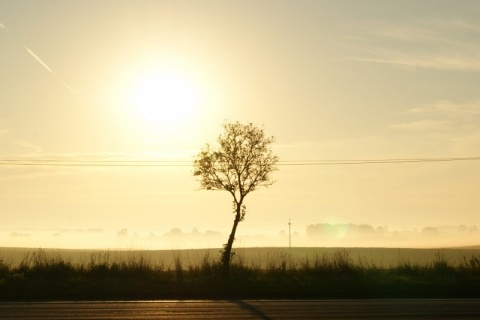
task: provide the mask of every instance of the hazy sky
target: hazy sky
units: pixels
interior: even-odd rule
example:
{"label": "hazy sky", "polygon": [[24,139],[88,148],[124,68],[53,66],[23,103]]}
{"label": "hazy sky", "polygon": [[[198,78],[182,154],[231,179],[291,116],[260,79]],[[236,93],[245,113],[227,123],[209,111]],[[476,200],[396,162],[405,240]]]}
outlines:
{"label": "hazy sky", "polygon": [[[200,191],[189,165],[204,143],[214,143],[226,118],[265,126],[266,133],[276,137],[274,149],[282,161],[447,158],[480,157],[480,1],[415,0],[411,1],[356,0],[334,1],[119,1],[30,1],[0,0],[0,160],[0,246],[121,247],[152,248],[186,246],[180,240],[172,242],[164,234],[177,227],[187,233],[217,236],[218,248],[225,242],[233,221],[230,196],[225,192]],[[326,245],[319,237],[308,238],[307,226],[321,224],[366,224],[378,230],[419,233],[425,226],[451,230],[463,224],[469,230],[480,223],[480,160],[468,161],[349,165],[279,166],[275,185],[247,196],[247,219],[238,226],[239,241],[234,245],[264,245],[289,245],[285,238],[289,217],[299,244]],[[188,166],[138,167],[36,166],[14,165],[6,160],[32,160],[93,161],[171,160]],[[451,244],[480,244],[480,234],[470,232],[468,237],[451,237]],[[338,244],[363,245],[347,234],[337,234]],[[374,245],[422,245],[414,241],[396,243],[376,241]],[[208,240],[196,240],[188,246],[212,245]]]}

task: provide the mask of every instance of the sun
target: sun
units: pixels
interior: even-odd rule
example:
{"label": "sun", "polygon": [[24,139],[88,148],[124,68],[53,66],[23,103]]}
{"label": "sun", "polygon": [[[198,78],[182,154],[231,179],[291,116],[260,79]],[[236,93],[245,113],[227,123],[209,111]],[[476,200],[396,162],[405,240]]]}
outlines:
{"label": "sun", "polygon": [[143,72],[140,72],[133,77],[124,89],[124,102],[127,106],[129,119],[145,131],[160,133],[174,133],[186,128],[194,121],[200,105],[200,97],[199,86],[185,73],[180,70],[171,68],[153,68]]}

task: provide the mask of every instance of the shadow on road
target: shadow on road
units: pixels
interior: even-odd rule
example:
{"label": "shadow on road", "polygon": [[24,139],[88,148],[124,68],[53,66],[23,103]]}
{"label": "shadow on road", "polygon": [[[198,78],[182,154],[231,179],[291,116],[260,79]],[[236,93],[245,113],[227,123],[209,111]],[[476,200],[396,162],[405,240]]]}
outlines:
{"label": "shadow on road", "polygon": [[252,314],[259,317],[264,320],[272,320],[272,318],[267,315],[250,304],[246,303],[245,301],[239,300],[229,300],[229,302],[236,304],[243,309],[250,312]]}

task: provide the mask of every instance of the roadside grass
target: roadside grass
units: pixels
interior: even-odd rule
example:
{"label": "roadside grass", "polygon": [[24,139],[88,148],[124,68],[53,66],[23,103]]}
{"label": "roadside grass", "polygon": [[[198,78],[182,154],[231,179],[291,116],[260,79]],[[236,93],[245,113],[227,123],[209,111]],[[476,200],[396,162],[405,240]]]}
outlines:
{"label": "roadside grass", "polygon": [[174,299],[243,299],[247,298],[324,299],[387,298],[480,298],[480,256],[465,257],[456,263],[449,262],[439,251],[431,262],[424,264],[412,263],[406,260],[387,267],[377,267],[374,262],[360,258],[354,262],[348,250],[337,250],[330,254],[326,253],[292,259],[288,251],[280,252],[268,257],[264,266],[248,261],[240,256],[234,258],[229,278],[222,277],[221,268],[217,257],[207,252],[198,263],[185,265],[180,254],[176,255],[173,264],[155,262],[141,254],[131,256],[126,259],[117,258],[109,252],[93,252],[88,261],[75,263],[58,255],[48,254],[45,250],[39,249],[26,254],[17,266],[0,260],[0,300],[69,300]]}

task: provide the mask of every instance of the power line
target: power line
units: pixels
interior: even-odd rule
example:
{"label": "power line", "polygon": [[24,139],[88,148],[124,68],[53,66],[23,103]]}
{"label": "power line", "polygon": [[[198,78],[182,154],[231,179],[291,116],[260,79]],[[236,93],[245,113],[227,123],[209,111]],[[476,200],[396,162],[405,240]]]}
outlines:
{"label": "power line", "polygon": [[[0,166],[51,166],[74,167],[188,167],[192,166],[192,161],[182,160],[79,160],[69,159],[65,160],[57,159],[32,159],[28,160],[22,159],[5,159],[0,161]],[[436,162],[475,161],[480,160],[480,157],[461,157],[439,158],[409,158],[387,159],[347,159],[325,160],[296,160],[280,161],[276,164],[279,166],[313,166],[336,165],[355,165],[378,164],[390,164],[413,163]]]}
{"label": "power line", "polygon": [[352,165],[375,164],[394,164],[407,163],[430,162],[441,162],[464,161],[469,161],[480,160],[480,157],[463,157],[461,158],[430,158],[408,159],[385,159],[351,160],[326,160],[286,161],[278,165],[283,165],[287,166],[290,165],[300,166],[315,165]]}
{"label": "power line", "polygon": [[80,160],[68,159],[64,160],[60,159],[33,159],[29,160],[21,159],[6,159],[4,160],[0,160],[0,165],[7,166],[77,166],[100,167],[116,166],[119,167],[136,167],[143,166],[147,167],[152,166],[173,166],[177,167],[184,166],[191,166],[193,161],[179,160]]}
{"label": "power line", "polygon": [[192,164],[185,164],[173,163],[169,164],[155,163],[121,163],[115,162],[101,163],[79,162],[81,163],[67,162],[12,162],[4,162],[0,160],[0,166],[51,166],[74,167],[190,167]]}

